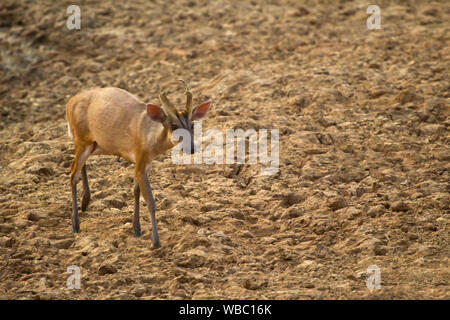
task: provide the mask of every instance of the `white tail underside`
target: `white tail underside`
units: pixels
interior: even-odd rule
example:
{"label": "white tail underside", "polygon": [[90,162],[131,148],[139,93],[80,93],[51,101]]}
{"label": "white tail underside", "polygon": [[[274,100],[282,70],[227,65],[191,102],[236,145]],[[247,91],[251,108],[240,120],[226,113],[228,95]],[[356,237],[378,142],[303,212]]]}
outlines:
{"label": "white tail underside", "polygon": [[70,138],[74,138],[73,137],[71,133],[70,126],[71,125],[67,124],[68,131],[68,135]]}

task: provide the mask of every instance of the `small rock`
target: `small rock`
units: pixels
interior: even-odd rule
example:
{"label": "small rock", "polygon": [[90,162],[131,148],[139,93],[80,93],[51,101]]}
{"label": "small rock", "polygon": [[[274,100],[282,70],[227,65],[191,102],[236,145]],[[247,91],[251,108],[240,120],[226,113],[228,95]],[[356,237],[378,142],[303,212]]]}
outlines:
{"label": "small rock", "polygon": [[407,103],[412,102],[417,98],[414,92],[413,92],[409,90],[406,90],[402,92],[396,97],[396,101],[402,104],[402,105]]}
{"label": "small rock", "polygon": [[257,290],[262,288],[266,286],[267,284],[267,282],[265,281],[261,281],[255,278],[256,279],[245,279],[243,282],[243,287],[248,290]]}
{"label": "small rock", "polygon": [[52,242],[53,246],[54,246],[59,249],[67,249],[73,244],[74,240],[75,239],[64,239],[55,241]]}
{"label": "small rock", "polygon": [[54,175],[54,172],[52,168],[48,167],[38,164],[34,164],[26,170],[29,173],[36,174],[34,175],[49,176]]}
{"label": "small rock", "polygon": [[99,268],[98,273],[100,275],[113,274],[117,272],[117,269],[113,266],[110,264],[107,264],[103,265]]}
{"label": "small rock", "polygon": [[254,238],[254,235],[250,232],[246,230],[247,231],[243,231],[241,234],[241,237],[246,238],[250,238],[248,239],[253,238]]}
{"label": "small rock", "polygon": [[353,220],[361,216],[361,210],[353,207],[349,207],[347,210],[348,219],[351,220]]}
{"label": "small rock", "polygon": [[249,202],[249,206],[253,208],[258,210],[262,210],[266,205],[265,201],[258,199],[254,200],[252,200]]}
{"label": "small rock", "polygon": [[419,245],[417,249],[420,256],[425,257],[432,256],[436,254],[440,250],[439,246],[435,245],[427,245],[423,244],[425,245]]}
{"label": "small rock", "polygon": [[315,268],[316,266],[316,262],[312,260],[305,260],[300,264],[298,266],[298,270],[301,271],[309,271]]}
{"label": "small rock", "polygon": [[14,226],[10,224],[0,224],[0,233],[5,233],[3,234],[9,233],[14,230]]}
{"label": "small rock", "polygon": [[48,215],[42,212],[30,212],[29,214],[28,212],[27,219],[30,221],[38,221],[44,219],[45,219],[49,216]]}
{"label": "small rock", "polygon": [[356,191],[355,193],[358,198],[362,196],[363,194],[367,192],[367,190],[363,187],[358,187],[357,186]]}
{"label": "small rock", "polygon": [[159,208],[163,210],[169,208],[171,204],[171,202],[168,198],[164,198],[160,203]]}
{"label": "small rock", "polygon": [[423,135],[430,136],[434,134],[442,134],[444,135],[446,131],[447,130],[445,126],[440,124],[427,124],[420,127],[420,130]]}
{"label": "small rock", "polygon": [[50,246],[51,244],[50,240],[46,238],[40,237],[36,237],[32,239],[31,238],[30,242],[33,247],[40,248],[46,248]]}
{"label": "small rock", "polygon": [[132,290],[132,294],[133,293],[135,297],[139,298],[143,296],[142,295],[146,292],[146,288],[144,287],[137,287]]}
{"label": "small rock", "polygon": [[272,244],[277,242],[277,239],[276,239],[272,237],[267,237],[269,236],[261,238],[262,239],[260,241],[264,244]]}
{"label": "small rock", "polygon": [[386,255],[388,251],[387,248],[387,247],[379,245],[375,245],[373,249],[374,254],[378,256],[382,256]]}
{"label": "small rock", "polygon": [[103,200],[104,204],[108,206],[109,207],[120,209],[122,209],[127,204],[122,200],[118,199],[113,196],[109,196]]}
{"label": "small rock", "polygon": [[381,256],[386,255],[388,251],[387,248],[382,241],[376,238],[370,237],[364,241],[359,245],[359,249],[363,252],[367,252],[377,256]]}
{"label": "small rock", "polygon": [[236,209],[235,210],[234,208],[229,210],[229,214],[232,218],[240,220],[244,220],[245,218],[244,214],[240,211]]}
{"label": "small rock", "polygon": [[365,280],[367,278],[367,274],[366,271],[360,271],[356,274],[356,278],[359,279]]}
{"label": "small rock", "polygon": [[203,212],[207,212],[217,210],[223,207],[223,205],[213,202],[209,202],[211,203],[207,203],[202,206],[201,206],[200,210]]}
{"label": "small rock", "polygon": [[346,207],[348,206],[347,200],[341,197],[336,197],[338,198],[334,198],[329,201],[328,206],[331,210],[335,211]]}
{"label": "small rock", "polygon": [[282,205],[285,207],[289,207],[300,202],[304,201],[305,197],[301,194],[296,192],[291,192],[284,195],[283,194],[283,198]]}
{"label": "small rock", "polygon": [[416,265],[420,266],[424,266],[425,264],[425,259],[422,257],[419,258],[413,261],[415,262],[412,262]]}
{"label": "small rock", "polygon": [[302,215],[303,213],[303,212],[300,208],[296,207],[292,207],[287,209],[281,214],[281,219],[290,219],[298,217]]}
{"label": "small rock", "polygon": [[221,231],[218,231],[214,233],[207,237],[211,237],[227,240],[231,239],[225,234]]}
{"label": "small rock", "polygon": [[369,217],[374,218],[381,215],[384,211],[385,209],[383,205],[377,205],[375,206],[370,208],[367,212],[368,216],[371,216]]}
{"label": "small rock", "polygon": [[13,238],[8,237],[4,236],[2,237],[0,237],[0,247],[12,247],[13,239]]}
{"label": "small rock", "polygon": [[177,259],[175,260],[175,264],[180,267],[189,268],[195,268],[200,267],[204,265],[206,261],[205,253],[202,251],[197,249],[193,249],[188,251]]}
{"label": "small rock", "polygon": [[308,99],[303,97],[293,97],[288,100],[288,102],[291,106],[292,105],[299,107],[301,109],[308,107],[308,106],[310,103]]}
{"label": "small rock", "polygon": [[408,211],[409,209],[408,205],[402,201],[395,201],[391,206],[392,210],[395,212]]}

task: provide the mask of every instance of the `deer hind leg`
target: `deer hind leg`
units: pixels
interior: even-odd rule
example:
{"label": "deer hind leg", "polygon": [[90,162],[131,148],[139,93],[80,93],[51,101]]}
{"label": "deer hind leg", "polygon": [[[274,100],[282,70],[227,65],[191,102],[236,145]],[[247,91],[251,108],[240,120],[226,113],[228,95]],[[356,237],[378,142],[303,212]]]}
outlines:
{"label": "deer hind leg", "polygon": [[[88,180],[86,168],[86,164],[84,164],[81,170],[83,186],[83,190],[82,199],[81,209],[84,213],[86,210],[91,198],[91,195]],[[97,150],[101,148],[99,148],[96,142],[94,142],[88,156],[86,158],[90,155],[94,154],[96,152],[102,152],[102,150]]]}
{"label": "deer hind leg", "polygon": [[[88,157],[93,149],[93,145],[79,145],[75,147],[76,152],[74,160],[72,164],[70,178],[72,193],[72,225],[74,233],[80,233],[80,222],[78,213],[77,200],[77,191],[76,186],[79,179],[81,171],[86,171],[82,170]],[[87,178],[86,180],[86,186],[87,184]],[[83,181],[84,183],[84,176]]]}
{"label": "deer hind leg", "polygon": [[82,169],[81,170],[83,186],[83,190],[82,199],[81,209],[82,211],[86,211],[86,209],[90,201],[91,195],[89,186],[88,181],[86,169],[86,165],[83,165]]}
{"label": "deer hind leg", "polygon": [[136,237],[140,237],[141,235],[140,221],[139,212],[140,191],[140,189],[139,185],[137,181],[135,181],[134,190],[134,195],[135,201],[134,210],[133,225],[134,233]]}

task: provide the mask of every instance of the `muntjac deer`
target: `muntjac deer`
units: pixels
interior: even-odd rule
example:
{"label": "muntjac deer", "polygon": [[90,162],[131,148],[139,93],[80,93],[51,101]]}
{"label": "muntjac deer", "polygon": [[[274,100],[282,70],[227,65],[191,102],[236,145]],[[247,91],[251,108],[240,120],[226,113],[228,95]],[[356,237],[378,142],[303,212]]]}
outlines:
{"label": "muntjac deer", "polygon": [[66,118],[68,122],[69,135],[74,139],[75,155],[71,168],[70,179],[72,191],[73,208],[72,213],[72,225],[74,233],[80,233],[80,223],[77,204],[77,192],[76,187],[81,174],[83,185],[81,209],[85,211],[90,200],[90,193],[85,164],[87,158],[91,155],[114,155],[119,156],[135,164],[134,189],[134,208],[133,227],[136,238],[141,235],[139,215],[139,201],[141,192],[147,203],[152,221],[153,248],[161,247],[157,229],[155,211],[155,203],[148,177],[148,173],[152,159],[175,146],[171,138],[173,130],[180,129],[188,130],[191,136],[190,146],[191,154],[195,152],[194,147],[193,121],[203,118],[211,106],[211,99],[192,108],[192,95],[184,81],[180,79],[185,87],[186,103],[184,112],[179,112],[158,87],[161,105],[146,104],[128,92],[118,88],[97,88],[82,92],[71,98],[66,106]]}

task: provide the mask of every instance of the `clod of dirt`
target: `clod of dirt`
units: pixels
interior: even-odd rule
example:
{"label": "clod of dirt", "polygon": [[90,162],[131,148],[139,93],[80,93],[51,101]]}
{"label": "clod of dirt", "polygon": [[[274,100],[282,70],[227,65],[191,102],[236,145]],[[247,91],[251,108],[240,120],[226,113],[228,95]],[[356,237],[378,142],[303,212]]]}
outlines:
{"label": "clod of dirt", "polygon": [[50,176],[54,174],[54,170],[52,168],[39,164],[34,164],[26,170],[27,172],[38,175],[43,176]]}
{"label": "clod of dirt", "polygon": [[121,209],[126,206],[126,202],[117,198],[117,196],[110,196],[106,198],[101,201],[108,207],[112,208]]}
{"label": "clod of dirt", "polygon": [[54,247],[58,248],[59,249],[67,249],[73,244],[74,240],[75,239],[64,239],[60,240],[54,241],[52,243]]}
{"label": "clod of dirt", "polygon": [[117,269],[113,266],[110,264],[103,264],[98,270],[98,274],[100,275],[113,274],[117,272]]}
{"label": "clod of dirt", "polygon": [[395,201],[391,206],[391,207],[394,212],[398,212],[407,211],[409,210],[409,206],[404,202],[400,200],[399,201]]}
{"label": "clod of dirt", "polygon": [[200,267],[204,265],[206,261],[205,253],[203,251],[196,249],[192,249],[183,254],[184,255],[179,256],[175,262],[176,265],[181,267],[188,268],[195,268]]}
{"label": "clod of dirt", "polygon": [[224,206],[218,203],[213,202],[209,202],[201,206],[200,210],[203,212],[207,212],[217,210]]}
{"label": "clod of dirt", "polygon": [[0,237],[0,247],[12,247],[13,242],[13,238],[4,236],[2,237]]}
{"label": "clod of dirt", "polygon": [[14,225],[10,224],[0,224],[0,233],[7,234],[14,230]]}
{"label": "clod of dirt", "polygon": [[160,209],[163,210],[169,208],[172,202],[168,198],[164,198],[159,204]]}
{"label": "clod of dirt", "polygon": [[401,104],[405,104],[409,102],[413,102],[417,97],[415,93],[409,90],[406,90],[402,92],[396,97],[396,101],[400,103]]}
{"label": "clod of dirt", "polygon": [[258,290],[268,285],[267,281],[263,281],[257,278],[248,278],[243,281],[243,287],[248,290]]}
{"label": "clod of dirt", "polygon": [[303,214],[303,210],[297,207],[290,207],[283,212],[280,217],[282,219],[291,219],[296,218],[302,215]]}
{"label": "clod of dirt", "polygon": [[305,197],[301,194],[297,192],[290,192],[284,195],[283,196],[282,205],[285,207],[289,207],[300,202],[304,201]]}
{"label": "clod of dirt", "polygon": [[43,212],[30,212],[29,214],[28,212],[27,219],[30,221],[37,221],[48,218],[48,215]]}
{"label": "clod of dirt", "polygon": [[262,210],[266,205],[266,202],[262,200],[258,199],[253,199],[255,200],[251,200],[248,205],[253,208],[258,210]]}
{"label": "clod of dirt", "polygon": [[378,205],[371,207],[367,212],[368,216],[372,218],[374,218],[381,215],[385,210],[385,207],[382,205]]}
{"label": "clod of dirt", "polygon": [[347,200],[346,199],[341,197],[337,197],[330,200],[329,201],[328,206],[331,210],[335,211],[346,207],[348,206]]}

